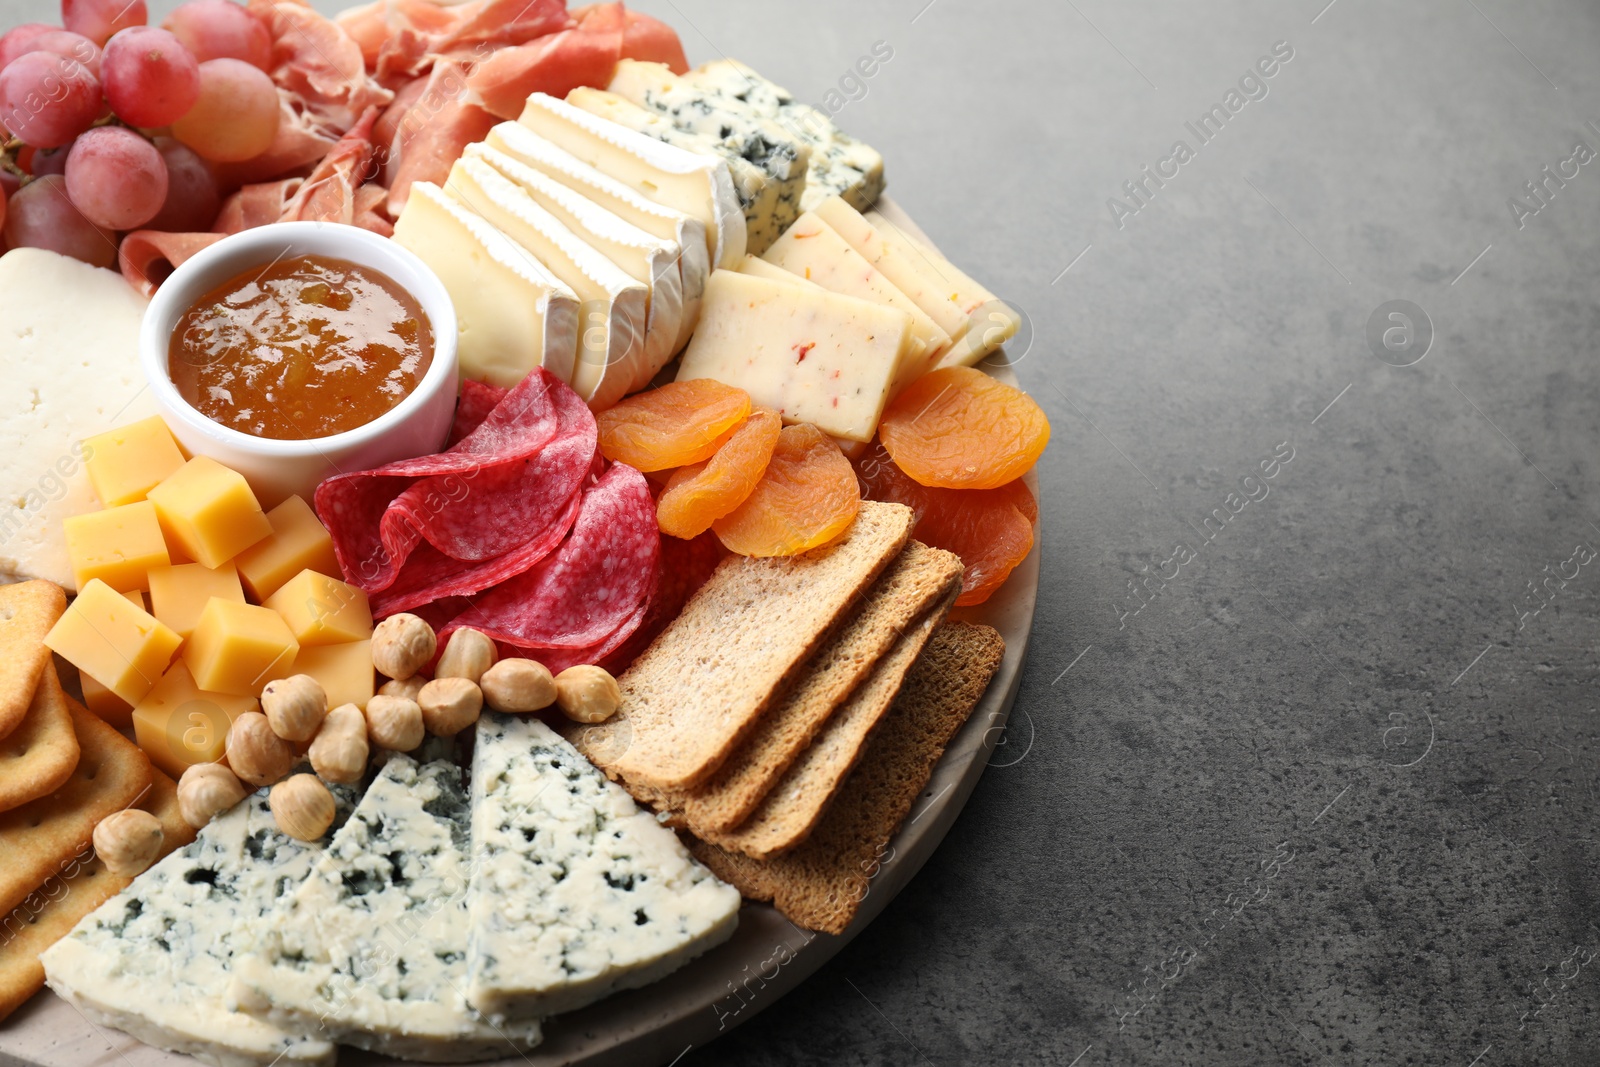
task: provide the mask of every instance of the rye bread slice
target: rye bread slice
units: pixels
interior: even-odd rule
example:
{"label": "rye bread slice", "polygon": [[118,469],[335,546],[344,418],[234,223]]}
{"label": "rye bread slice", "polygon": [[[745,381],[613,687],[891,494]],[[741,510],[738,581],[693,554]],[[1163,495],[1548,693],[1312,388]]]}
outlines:
{"label": "rye bread slice", "polygon": [[568,729],[567,739],[609,776],[652,789],[690,790],[707,780],[746,737],[862,595],[908,542],[914,513],[903,505],[864,501],[856,519],[841,541],[797,556],[777,558],[733,557],[723,562],[679,615],[619,680],[622,697],[619,712],[603,723]]}
{"label": "rye bread slice", "polygon": [[681,813],[682,822],[701,836],[728,832],[744,823],[846,698],[857,689],[900,638],[946,596],[952,582],[959,583],[963,572],[960,558],[952,553],[911,541],[866,594],[854,616],[816,653],[792,688],[763,715],[753,733],[703,786],[691,793],[666,796],[667,806]]}
{"label": "rye bread slice", "polygon": [[890,841],[908,815],[948,744],[973,711],[1001,662],[1005,642],[992,627],[950,621],[937,629],[908,676],[892,708],[870,740],[859,764],[846,780],[836,800],[809,838],[791,852],[763,861],[691,838],[690,851],[717,875],[737,887],[749,899],[773,902],[780,912],[800,927],[835,934],[843,933],[866,898]]}
{"label": "rye bread slice", "polygon": [[710,842],[764,860],[799,845],[811,833],[839,791],[844,780],[861,759],[870,736],[886,715],[911,669],[938,625],[943,622],[960,591],[959,574],[948,586],[942,599],[911,626],[871,671],[869,675],[832,716],[743,824],[727,832],[700,835]]}

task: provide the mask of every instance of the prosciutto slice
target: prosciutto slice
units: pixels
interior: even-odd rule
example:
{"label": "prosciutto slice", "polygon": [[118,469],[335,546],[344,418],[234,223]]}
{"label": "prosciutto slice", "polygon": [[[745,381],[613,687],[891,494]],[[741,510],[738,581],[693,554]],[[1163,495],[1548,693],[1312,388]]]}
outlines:
{"label": "prosciutto slice", "polygon": [[125,279],[148,299],[157,288],[177,267],[198,252],[222,238],[221,233],[169,233],[151,230],[138,230],[125,235],[118,251],[118,266]]}

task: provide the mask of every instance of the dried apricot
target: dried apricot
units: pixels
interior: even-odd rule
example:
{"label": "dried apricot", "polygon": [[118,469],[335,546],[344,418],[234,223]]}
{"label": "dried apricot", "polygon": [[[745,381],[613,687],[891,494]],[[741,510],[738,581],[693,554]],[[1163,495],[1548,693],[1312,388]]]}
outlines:
{"label": "dried apricot", "polygon": [[876,445],[856,462],[868,499],[906,504],[914,510],[916,521],[912,536],[926,544],[954,552],[961,557],[965,568],[962,591],[956,603],[963,606],[982,603],[1005,582],[1014,568],[1027,556],[1033,545],[1033,524],[1038,515],[1037,500],[1019,479],[993,489],[947,489],[920,485],[899,468],[880,445]]}
{"label": "dried apricot", "polygon": [[783,556],[797,554],[830,542],[848,530],[860,508],[860,490],[855,473],[836,443],[813,425],[802,423],[782,429],[764,473],[745,501],[711,527],[729,550],[748,556]]}
{"label": "dried apricot", "polygon": [[1029,395],[972,368],[955,366],[933,371],[912,382],[886,407],[879,424],[880,441],[901,470],[920,485],[956,489],[994,489],[1014,480],[1030,470],[1048,443],[1051,428],[1043,411]]}
{"label": "dried apricot", "polygon": [[600,450],[607,460],[624,463],[646,473],[708,460],[749,413],[752,406],[747,392],[707,378],[671,383],[630,396],[597,416]]}
{"label": "dried apricot", "polygon": [[711,528],[712,523],[733,511],[748,497],[765,472],[782,428],[781,419],[774,411],[757,408],[708,461],[679,468],[672,476],[658,500],[658,524],[662,532],[678,538],[691,539]]}

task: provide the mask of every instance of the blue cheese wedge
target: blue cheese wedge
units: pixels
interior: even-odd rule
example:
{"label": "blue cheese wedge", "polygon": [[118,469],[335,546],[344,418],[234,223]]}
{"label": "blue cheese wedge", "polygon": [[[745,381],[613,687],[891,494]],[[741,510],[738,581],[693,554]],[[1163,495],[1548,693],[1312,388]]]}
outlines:
{"label": "blue cheese wedge", "polygon": [[481,1019],[466,1003],[468,810],[457,766],[443,761],[422,765],[402,756],[390,759],[312,869],[264,918],[257,950],[239,960],[232,989],[240,1007],[285,1026],[314,1029],[335,1041],[392,1056],[429,1062],[466,1062],[525,1051],[541,1040],[537,1022],[496,1027]]}
{"label": "blue cheese wedge", "polygon": [[682,81],[727,100],[746,106],[752,114],[776,121],[811,146],[805,191],[800,202],[801,211],[809,211],[830,196],[838,195],[860,211],[868,210],[884,192],[884,158],[874,149],[841,131],[823,111],[796,101],[792,94],[738,61],[727,59],[710,62],[680,77]]}
{"label": "blue cheese wedge", "polygon": [[[324,845],[293,840],[277,830],[264,789],[206,825],[194,842],[162,860],[84,919],[69,935],[40,956],[49,986],[95,1024],[118,1029],[154,1047],[185,1053],[216,1067],[331,1065],[336,1058],[332,1039],[303,1028],[289,1028],[229,1009],[224,996],[236,958],[253,947],[258,921],[281,897],[305,880]],[[341,818],[350,812],[349,794],[335,789]]]}
{"label": "blue cheese wedge", "polygon": [[614,991],[653,983],[733,935],[741,896],[693,859],[677,838],[539,719],[487,713],[478,722],[472,772],[473,875],[469,887],[468,998],[479,1010],[496,1017],[523,1018],[574,1010]]}

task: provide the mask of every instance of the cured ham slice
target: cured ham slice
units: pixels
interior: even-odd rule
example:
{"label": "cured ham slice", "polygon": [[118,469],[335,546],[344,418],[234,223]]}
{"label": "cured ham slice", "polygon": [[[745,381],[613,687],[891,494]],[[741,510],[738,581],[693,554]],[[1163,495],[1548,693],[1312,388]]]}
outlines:
{"label": "cured ham slice", "polygon": [[320,123],[338,133],[348,130],[369,107],[384,107],[392,98],[392,93],[369,78],[361,45],[336,23],[294,0],[252,0],[248,8],[265,21],[273,39],[273,67],[270,73],[275,83],[298,98],[303,110],[315,117]]}
{"label": "cured ham slice", "polygon": [[530,43],[496,50],[472,69],[467,81],[471,91],[487,111],[501,119],[514,120],[519,116],[529,95],[539,91],[561,99],[575,87],[608,85],[621,53],[622,33],[581,28],[553,34]]}
{"label": "cured ham slice", "polygon": [[353,224],[356,216],[356,189],[367,176],[372,157],[372,132],[380,111],[374,106],[368,108],[362,117],[320,162],[285,207],[278,221],[322,221]]}
{"label": "cured ham slice", "polygon": [[149,230],[139,230],[127,234],[122,240],[118,255],[119,268],[125,279],[148,299],[159,285],[180,265],[199,251],[221,239],[221,233],[171,233]]}
{"label": "cured ham slice", "polygon": [[466,75],[458,63],[442,61],[435,65],[424,88],[406,114],[397,121],[386,172],[390,192],[387,207],[391,218],[399,218],[414,181],[428,181],[443,185],[452,166],[469,144],[482,140],[497,121],[496,117],[469,99],[466,92]]}
{"label": "cured ham slice", "polygon": [[225,201],[213,226],[213,233],[221,235],[237,233],[280,220],[299,188],[304,184],[304,179],[297,177],[278,181],[245,185]]}
{"label": "cured ham slice", "polygon": [[572,15],[580,27],[621,31],[620,54],[622,58],[662,63],[678,74],[688,73],[689,67],[678,35],[670,26],[648,15],[627,9],[619,2],[596,4],[574,10]]}
{"label": "cured ham slice", "polygon": [[369,71],[375,69],[378,56],[389,34],[386,6],[384,0],[374,0],[374,2],[347,9],[335,15],[334,22],[350,36],[360,47],[364,63]]}
{"label": "cured ham slice", "polygon": [[384,185],[369,183],[358,188],[355,193],[353,224],[386,237],[393,237],[393,221],[388,218],[384,210],[384,205],[387,199],[388,191]]}

